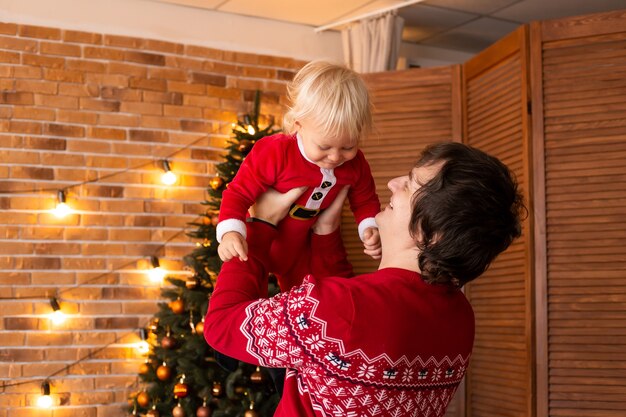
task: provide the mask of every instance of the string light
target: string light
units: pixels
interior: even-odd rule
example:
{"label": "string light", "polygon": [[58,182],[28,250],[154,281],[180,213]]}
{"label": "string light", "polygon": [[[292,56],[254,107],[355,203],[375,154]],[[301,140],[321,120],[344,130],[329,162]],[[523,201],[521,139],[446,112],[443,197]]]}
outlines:
{"label": "string light", "polygon": [[166,185],[172,185],[176,183],[177,179],[177,177],[175,173],[171,171],[171,167],[169,161],[165,159],[161,161],[161,162],[164,172],[161,177],[161,181]]}
{"label": "string light", "polygon": [[66,196],[64,190],[58,190],[57,195],[57,203],[56,207],[52,210],[53,214],[58,218],[63,218],[71,213],[72,209],[66,204]]}
{"label": "string light", "polygon": [[50,395],[51,392],[49,380],[47,380],[42,383],[41,388],[41,396],[37,400],[37,406],[41,408],[46,408],[46,409],[51,407],[53,403],[52,397]]}
{"label": "string light", "polygon": [[53,310],[49,315],[49,319],[53,322],[54,325],[58,325],[62,324],[65,320],[66,316],[61,309],[58,300],[54,297],[50,299],[50,304]]}
{"label": "string light", "polygon": [[163,279],[165,278],[166,272],[160,265],[159,259],[155,256],[150,256],[150,260],[152,267],[148,272],[149,277],[152,282],[157,283],[162,283]]}
{"label": "string light", "polygon": [[252,125],[248,125],[247,128],[248,132],[250,135],[254,135],[256,132],[253,126]]}
{"label": "string light", "polygon": [[147,341],[147,331],[145,328],[141,328],[139,332],[140,334],[141,341],[136,344],[136,347],[139,353],[143,355],[149,353],[150,349],[150,345]]}

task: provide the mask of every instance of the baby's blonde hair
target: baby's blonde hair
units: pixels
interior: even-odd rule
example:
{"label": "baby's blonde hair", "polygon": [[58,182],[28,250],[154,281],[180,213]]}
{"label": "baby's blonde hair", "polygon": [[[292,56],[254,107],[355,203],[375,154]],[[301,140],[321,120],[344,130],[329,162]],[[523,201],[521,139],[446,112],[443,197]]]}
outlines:
{"label": "baby's blonde hair", "polygon": [[290,101],[290,106],[284,117],[283,123],[285,132],[291,134],[295,132],[295,121],[310,120],[320,128],[324,134],[332,138],[341,137],[348,137],[356,140],[368,134],[372,124],[371,105],[368,91],[364,81],[357,73],[343,66],[321,61],[312,61],[303,67],[296,75],[288,87],[288,97]]}

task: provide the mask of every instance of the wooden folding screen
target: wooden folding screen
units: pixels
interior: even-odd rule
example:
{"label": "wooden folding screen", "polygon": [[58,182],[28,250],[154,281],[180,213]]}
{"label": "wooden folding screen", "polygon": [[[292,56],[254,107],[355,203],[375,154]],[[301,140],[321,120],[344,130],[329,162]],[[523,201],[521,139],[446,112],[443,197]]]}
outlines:
{"label": "wooden folding screen", "polygon": [[533,114],[534,141],[545,149],[545,224],[547,256],[538,259],[538,297],[537,310],[541,317],[547,317],[538,326],[538,382],[544,389],[538,389],[538,416],[587,416],[614,417],[626,415],[626,12],[622,11],[532,24],[533,81],[536,93],[534,101],[544,109]]}
{"label": "wooden folding screen", "polygon": [[[461,140],[461,111],[460,66],[445,67],[370,74],[366,78],[372,96],[375,129],[369,137],[362,141],[361,146],[371,166],[382,205],[388,204],[390,194],[386,184],[391,178],[408,174],[420,152],[426,145],[440,141]],[[362,244],[358,238],[351,214],[347,211],[344,223],[344,240],[356,272],[368,272],[376,269],[378,263],[362,254]]]}
{"label": "wooden folding screen", "polygon": [[[476,337],[473,354],[467,378],[467,416],[507,416],[526,417],[532,414],[533,373],[531,368],[533,352],[531,246],[530,216],[525,222],[523,236],[495,261],[484,275],[467,286],[466,293],[473,306],[476,316]],[[481,149],[501,159],[515,174],[528,202],[530,196],[529,143],[529,86],[527,72],[528,59],[526,26],[520,28],[463,65],[464,114],[464,142]]]}

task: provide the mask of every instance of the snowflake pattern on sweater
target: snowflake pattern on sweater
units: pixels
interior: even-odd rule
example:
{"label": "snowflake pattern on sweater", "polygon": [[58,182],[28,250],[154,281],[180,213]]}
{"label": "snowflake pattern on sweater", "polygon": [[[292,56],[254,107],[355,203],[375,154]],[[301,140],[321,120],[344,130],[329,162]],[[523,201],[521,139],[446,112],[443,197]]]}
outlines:
{"label": "snowflake pattern on sweater", "polygon": [[410,359],[405,356],[394,361],[386,353],[370,359],[361,349],[346,351],[342,340],[327,335],[327,322],[315,316],[318,302],[312,295],[315,285],[311,277],[307,276],[301,286],[273,298],[252,303],[246,309],[246,317],[240,328],[247,340],[247,351],[264,366],[298,368],[295,374],[301,394],[308,393],[314,409],[326,417],[345,416],[353,417],[392,416],[436,417],[443,415],[466,371],[469,357],[415,358]]}

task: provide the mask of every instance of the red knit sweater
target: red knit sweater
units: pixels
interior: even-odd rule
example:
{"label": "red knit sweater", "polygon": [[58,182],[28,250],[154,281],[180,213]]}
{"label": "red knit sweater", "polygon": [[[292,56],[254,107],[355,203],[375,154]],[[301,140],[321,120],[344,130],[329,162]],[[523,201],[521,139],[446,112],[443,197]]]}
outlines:
{"label": "red knit sweater", "polygon": [[270,299],[262,298],[267,292],[266,271],[267,249],[277,231],[262,223],[249,223],[249,260],[244,263],[236,259],[224,264],[211,300],[205,323],[205,339],[218,351],[244,361],[265,366],[288,368],[284,392],[275,416],[442,416],[466,370],[474,338],[474,318],[472,309],[462,292],[424,283],[418,273],[401,269],[389,268],[347,279],[327,276],[330,272],[340,275],[349,270],[341,240],[331,235],[313,237],[314,258],[311,269],[314,274],[306,277],[303,284]]}

